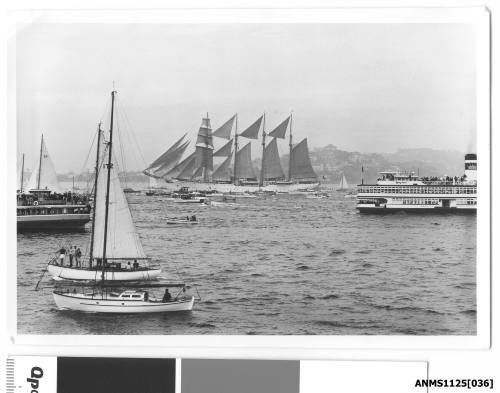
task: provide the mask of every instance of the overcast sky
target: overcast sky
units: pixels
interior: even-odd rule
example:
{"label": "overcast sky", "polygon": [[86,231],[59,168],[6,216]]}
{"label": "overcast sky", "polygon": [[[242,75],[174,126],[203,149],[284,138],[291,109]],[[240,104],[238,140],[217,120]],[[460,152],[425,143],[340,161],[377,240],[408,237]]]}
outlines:
{"label": "overcast sky", "polygon": [[[58,172],[81,171],[98,123],[103,118],[114,82],[118,93],[120,110],[119,123],[127,160],[127,169],[142,169],[144,161],[151,162],[186,131],[194,138],[204,114],[208,111],[214,129],[238,111],[240,131],[266,111],[268,130],[279,123],[293,110],[294,116],[293,128],[295,142],[307,136],[310,148],[333,144],[344,150],[367,152],[392,152],[400,148],[431,148],[470,151],[475,149],[476,100],[475,29],[471,24],[217,24],[184,25],[152,24],[38,24],[23,26],[17,37],[17,111],[18,153],[26,152],[26,167],[33,168],[42,131]],[[258,157],[259,145],[255,142],[252,147]],[[286,151],[286,142],[279,148]]]}

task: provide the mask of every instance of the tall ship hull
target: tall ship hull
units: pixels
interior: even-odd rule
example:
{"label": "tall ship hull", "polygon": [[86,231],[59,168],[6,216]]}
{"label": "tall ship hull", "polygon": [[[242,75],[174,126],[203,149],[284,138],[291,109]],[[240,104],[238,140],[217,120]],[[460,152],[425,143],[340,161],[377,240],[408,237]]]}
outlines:
{"label": "tall ship hull", "polygon": [[376,184],[364,184],[358,185],[357,202],[357,208],[360,213],[387,214],[402,212],[410,213],[449,214],[475,214],[477,210],[477,180],[476,175],[477,163],[476,154],[466,154],[465,159],[465,173],[462,177],[428,178],[421,178],[411,173],[403,173],[395,171],[381,172],[381,177]]}
{"label": "tall ship hull", "polygon": [[319,186],[320,182],[302,183],[278,184],[266,184],[262,186],[256,185],[238,185],[223,183],[208,183],[189,181],[175,181],[173,182],[165,183],[162,188],[169,191],[175,191],[182,187],[186,187],[194,191],[208,192],[213,191],[221,193],[245,193],[268,192],[287,193],[292,192],[303,191],[316,188]]}
{"label": "tall ship hull", "polygon": [[[193,191],[231,193],[277,192],[284,193],[300,191],[316,188],[320,184],[312,166],[306,138],[294,145],[292,138],[292,114],[271,131],[266,131],[266,115],[264,114],[242,132],[238,132],[238,120],[237,113],[213,132],[208,114],[203,118],[195,143],[195,150],[189,155],[182,158],[189,144],[185,135],[154,161],[144,171],[145,175],[160,181],[161,188],[171,191],[186,187]],[[278,140],[285,139],[288,132],[289,161],[286,173],[282,165],[278,147]],[[260,169],[256,170],[252,157],[252,140],[256,141],[260,140],[261,149]],[[247,141],[240,147],[242,138]]]}

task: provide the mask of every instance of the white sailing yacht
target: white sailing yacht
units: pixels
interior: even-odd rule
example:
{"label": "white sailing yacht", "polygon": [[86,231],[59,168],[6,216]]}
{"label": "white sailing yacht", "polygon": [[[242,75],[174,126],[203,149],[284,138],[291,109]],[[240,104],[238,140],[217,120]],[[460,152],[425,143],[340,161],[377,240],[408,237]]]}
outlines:
{"label": "white sailing yacht", "polygon": [[[94,205],[91,232],[89,257],[77,265],[76,262],[70,266],[66,259],[53,258],[48,265],[47,270],[55,279],[95,281],[103,280],[132,281],[156,279],[161,272],[161,268],[148,267],[149,260],[144,251],[133,222],[126,198],[121,187],[115,162],[110,170],[109,189],[108,195],[108,181],[105,160],[110,144],[105,141],[99,126],[95,171],[94,190]],[[108,226],[106,234],[107,241],[106,248],[106,270],[102,273],[104,230],[106,221],[113,224]],[[104,151],[100,154],[101,145]]]}
{"label": "white sailing yacht", "polygon": [[[112,91],[111,118],[109,136],[105,152],[106,160],[105,170],[98,170],[101,165],[97,164],[96,189],[96,205],[92,235],[91,259],[95,259],[99,265],[99,274],[94,270],[87,270],[94,275],[96,285],[90,290],[83,292],[55,290],[53,295],[57,308],[88,312],[121,313],[144,313],[192,310],[194,302],[194,296],[184,296],[185,285],[181,283],[181,291],[173,297],[167,290],[162,299],[153,297],[146,291],[126,290],[121,292],[111,291],[104,285],[108,279],[116,280],[119,272],[114,272],[116,261],[145,260],[146,256],[134,227],[129,209],[118,178],[118,169],[114,162],[112,150],[113,134],[113,120],[115,97],[116,92]],[[120,265],[120,274],[134,274],[131,270],[122,270]],[[148,274],[159,274],[159,270],[150,270]],[[100,288],[96,286],[100,276]],[[99,164],[99,153],[96,160]]]}
{"label": "white sailing yacht", "polygon": [[337,190],[340,191],[348,190],[349,189],[349,185],[348,184],[344,173],[342,173],[342,177],[338,187]]}

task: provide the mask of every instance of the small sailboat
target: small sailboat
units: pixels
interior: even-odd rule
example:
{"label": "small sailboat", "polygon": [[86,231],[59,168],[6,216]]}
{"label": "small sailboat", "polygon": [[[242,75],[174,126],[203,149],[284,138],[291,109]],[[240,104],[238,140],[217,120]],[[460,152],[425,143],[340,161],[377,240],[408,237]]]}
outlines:
{"label": "small sailboat", "polygon": [[96,194],[96,204],[93,235],[93,249],[92,257],[99,256],[101,272],[101,282],[96,282],[94,287],[82,293],[78,293],[74,290],[53,290],[53,298],[58,308],[84,312],[107,313],[151,313],[193,310],[194,296],[185,296],[185,284],[180,284],[181,290],[172,297],[167,287],[162,298],[150,296],[148,291],[126,289],[120,292],[105,287],[110,263],[116,260],[146,258],[133,224],[129,209],[118,179],[118,167],[114,165],[112,151],[115,90],[111,94],[111,118],[109,136],[106,153],[107,159],[106,170],[98,171],[97,181],[98,189],[102,179],[106,187],[104,193],[102,188]]}
{"label": "small sailboat", "polygon": [[350,189],[346,179],[345,175],[342,172],[342,177],[338,187],[337,190],[338,191],[342,191]]}
{"label": "small sailboat", "polygon": [[[106,280],[127,281],[150,280],[157,278],[161,272],[160,267],[149,267],[149,260],[144,251],[140,240],[135,228],[126,198],[121,187],[117,169],[111,149],[111,135],[109,143],[105,141],[99,125],[95,170],[94,189],[94,208],[92,214],[92,224],[90,238],[89,258],[78,259],[66,261],[67,258],[58,256],[50,261],[47,267],[47,272],[56,279],[95,281]],[[106,171],[106,154],[112,164]],[[99,153],[103,146],[103,153]]]}

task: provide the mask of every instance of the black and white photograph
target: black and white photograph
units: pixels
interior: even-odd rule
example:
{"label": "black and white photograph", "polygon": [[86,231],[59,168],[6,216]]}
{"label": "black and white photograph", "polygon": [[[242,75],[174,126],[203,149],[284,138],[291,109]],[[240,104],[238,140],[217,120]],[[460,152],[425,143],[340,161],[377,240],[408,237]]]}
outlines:
{"label": "black and white photograph", "polygon": [[488,264],[488,227],[479,225],[481,215],[489,217],[487,168],[489,164],[487,93],[484,89],[485,43],[476,21],[456,18],[447,23],[428,17],[414,22],[371,18],[359,22],[275,18],[258,21],[124,21],[36,19],[18,24],[11,50],[15,116],[17,207],[17,334],[22,335],[149,335],[368,336],[478,336],[478,266]]}

